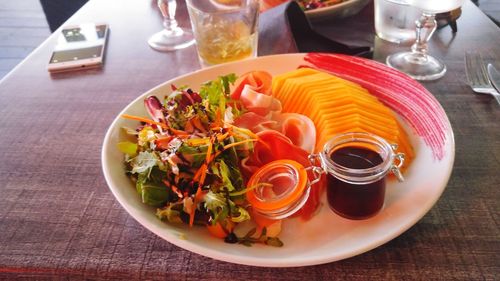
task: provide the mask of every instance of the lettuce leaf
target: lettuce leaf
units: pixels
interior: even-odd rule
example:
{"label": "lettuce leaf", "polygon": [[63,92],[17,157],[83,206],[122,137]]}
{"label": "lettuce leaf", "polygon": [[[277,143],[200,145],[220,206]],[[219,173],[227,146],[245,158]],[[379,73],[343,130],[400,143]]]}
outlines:
{"label": "lettuce leaf", "polygon": [[172,200],[175,195],[173,193],[170,189],[166,187],[163,181],[166,177],[166,173],[162,171],[159,168],[153,167],[150,173],[139,173],[136,184],[136,189],[138,193],[141,197],[143,203],[152,206],[159,207],[163,205],[167,202]]}
{"label": "lettuce leaf", "polygon": [[157,209],[156,215],[159,219],[163,221],[167,221],[173,223],[182,223],[181,217],[182,207],[182,202],[181,204],[177,204],[173,203],[175,204],[170,204],[166,207],[165,208]]}
{"label": "lettuce leaf", "polygon": [[221,181],[223,186],[228,191],[230,192],[235,190],[235,188],[231,180],[231,172],[230,168],[226,164],[222,158],[221,160],[219,160],[211,166],[211,170],[213,174],[217,176]]}
{"label": "lettuce leaf", "polygon": [[190,163],[192,168],[197,168],[201,166],[206,158],[207,151],[208,147],[207,145],[194,146],[190,146],[184,143],[178,148],[177,152],[181,154],[183,159],[184,159]]}
{"label": "lettuce leaf", "polygon": [[130,172],[133,174],[149,173],[153,167],[157,165],[157,163],[161,162],[159,158],[156,153],[148,151],[142,151],[135,157],[130,161],[130,165],[132,168]]}
{"label": "lettuce leaf", "polygon": [[210,190],[205,196],[204,199],[205,203],[204,204],[205,208],[211,212],[212,216],[212,225],[215,225],[218,221],[222,221],[226,219],[230,212],[225,196],[221,193],[216,193]]}
{"label": "lettuce leaf", "polygon": [[234,73],[223,76],[219,76],[217,79],[204,83],[200,89],[199,93],[202,98],[208,100],[209,104],[219,106],[220,100],[220,96],[223,95],[227,99],[229,99],[230,91],[230,85],[236,81],[237,77]]}
{"label": "lettuce leaf", "polygon": [[220,221],[224,221],[226,218],[230,218],[234,222],[242,222],[250,219],[250,215],[243,207],[237,206],[234,202],[227,198],[225,194],[221,192],[214,192],[210,190],[205,196],[204,200],[205,202],[204,204],[205,208],[211,212],[212,222],[213,226],[214,224]]}

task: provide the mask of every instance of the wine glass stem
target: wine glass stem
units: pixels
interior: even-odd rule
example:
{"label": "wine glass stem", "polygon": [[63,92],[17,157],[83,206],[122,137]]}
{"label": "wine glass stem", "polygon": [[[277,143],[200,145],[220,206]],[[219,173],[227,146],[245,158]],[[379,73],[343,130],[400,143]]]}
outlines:
{"label": "wine glass stem", "polygon": [[178,30],[178,24],[175,18],[176,11],[177,5],[176,0],[158,0],[158,5],[162,14],[164,18],[163,24],[165,29],[169,32],[173,32]]}
{"label": "wine glass stem", "polygon": [[416,22],[416,42],[412,45],[411,49],[414,56],[420,57],[420,59],[425,60],[427,59],[428,48],[428,44],[427,44],[437,27],[437,25],[434,14],[430,14],[424,12],[420,18]]}

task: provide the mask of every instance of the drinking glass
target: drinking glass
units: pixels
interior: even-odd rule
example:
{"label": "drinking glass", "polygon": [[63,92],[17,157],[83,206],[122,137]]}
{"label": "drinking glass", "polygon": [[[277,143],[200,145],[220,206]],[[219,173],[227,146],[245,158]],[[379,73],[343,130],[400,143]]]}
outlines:
{"label": "drinking glass", "polygon": [[258,26],[259,6],[259,0],[186,0],[189,14],[195,37],[200,62],[203,67],[254,57],[257,55]]}
{"label": "drinking glass", "polygon": [[377,36],[387,41],[395,43],[410,42],[415,41],[415,22],[419,17],[421,13],[420,10],[410,5],[410,0],[374,0],[375,31]]}
{"label": "drinking glass", "polygon": [[386,60],[386,64],[405,73],[417,80],[434,80],[443,76],[446,71],[446,66],[440,60],[428,55],[427,43],[430,38],[436,29],[437,25],[435,18],[436,14],[450,11],[459,8],[462,4],[464,0],[411,0],[410,4],[418,9],[422,10],[422,15],[416,22],[416,42],[411,46],[411,51],[398,53],[388,56]]}
{"label": "drinking glass", "polygon": [[164,19],[163,23],[164,29],[150,37],[148,44],[154,49],[160,51],[171,51],[185,48],[195,43],[193,34],[192,34],[191,30],[179,27],[175,17],[177,6],[176,0],[158,0],[157,3],[162,15]]}

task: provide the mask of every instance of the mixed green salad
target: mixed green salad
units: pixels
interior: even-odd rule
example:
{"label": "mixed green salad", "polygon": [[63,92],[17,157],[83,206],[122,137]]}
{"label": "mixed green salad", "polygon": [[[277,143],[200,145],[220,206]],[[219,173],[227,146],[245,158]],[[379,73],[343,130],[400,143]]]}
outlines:
{"label": "mixed green salad", "polygon": [[251,153],[257,137],[249,130],[231,125],[233,120],[243,113],[242,106],[230,98],[230,87],[237,78],[233,73],[205,83],[201,87],[198,93],[185,86],[177,88],[172,85],[172,91],[161,100],[154,96],[146,97],[145,106],[152,119],[127,115],[121,117],[140,121],[138,128],[123,128],[130,140],[118,143],[119,148],[125,155],[126,172],[134,183],[143,203],[157,208],[156,214],[159,219],[172,223],[180,223],[205,226],[229,243],[240,243],[248,246],[254,243],[262,243],[274,246],[282,246],[282,242],[277,237],[267,237],[265,229],[255,236],[255,228],[239,238],[233,231],[235,225],[251,219],[245,195],[247,190],[240,168],[240,161]]}

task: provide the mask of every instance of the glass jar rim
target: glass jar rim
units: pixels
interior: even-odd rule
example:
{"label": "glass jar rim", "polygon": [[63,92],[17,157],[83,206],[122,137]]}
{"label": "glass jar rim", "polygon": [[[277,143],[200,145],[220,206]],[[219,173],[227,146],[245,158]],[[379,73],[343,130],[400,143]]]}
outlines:
{"label": "glass jar rim", "polygon": [[261,180],[276,172],[276,170],[281,169],[286,170],[293,179],[293,186],[277,197],[269,200],[264,198],[254,189],[247,192],[247,199],[254,209],[264,216],[275,219],[279,219],[287,217],[298,211],[302,207],[309,196],[310,185],[309,184],[306,168],[298,162],[291,160],[285,159],[271,162],[263,166],[253,174],[248,183],[250,187],[262,183]]}
{"label": "glass jar rim", "polygon": [[[392,146],[384,139],[374,134],[363,132],[350,132],[333,136],[323,147],[323,149],[320,153],[320,158],[322,163],[323,169],[340,180],[353,184],[365,184],[374,182],[387,175],[393,165],[395,155]],[[373,151],[379,154],[382,159],[382,162],[370,168],[359,169],[346,167],[337,163],[331,159],[331,154],[340,146],[349,143],[363,143],[373,145],[380,149],[380,151]]]}

